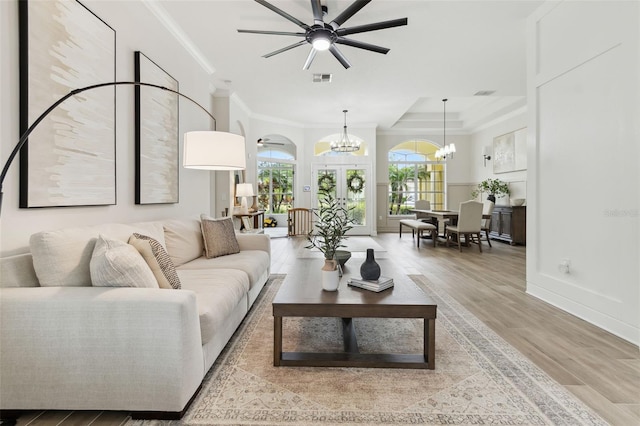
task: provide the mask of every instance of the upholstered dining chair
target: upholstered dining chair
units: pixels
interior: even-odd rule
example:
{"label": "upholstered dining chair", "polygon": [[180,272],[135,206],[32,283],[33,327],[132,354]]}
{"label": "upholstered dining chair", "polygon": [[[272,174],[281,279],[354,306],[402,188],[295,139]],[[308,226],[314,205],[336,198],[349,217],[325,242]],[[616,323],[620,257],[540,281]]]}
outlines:
{"label": "upholstered dining chair", "polygon": [[[424,222],[430,223],[437,227],[438,227],[438,219],[434,217],[430,217],[422,213],[416,213],[416,219],[420,220]],[[420,210],[431,210],[430,200],[425,200],[421,199],[415,201],[415,209]]]}
{"label": "upholstered dining chair", "polygon": [[482,221],[483,203],[471,200],[460,203],[458,218],[458,221],[456,225],[447,225],[445,232],[446,246],[448,246],[452,235],[457,235],[457,239],[459,250],[461,252],[461,244],[462,236],[465,235],[465,240],[468,244],[470,238],[477,237],[480,252],[482,252],[481,233]]}
{"label": "upholstered dining chair", "polygon": [[[415,209],[420,210],[429,210],[431,209],[430,202],[431,201],[419,199],[421,200],[415,200]],[[422,213],[416,213],[416,219],[420,220],[424,219],[428,219],[429,217]]]}
{"label": "upholstered dining chair", "polygon": [[[481,231],[484,231],[485,233],[488,244],[491,248],[491,244],[489,234],[491,226],[491,222],[492,218],[491,217],[494,209],[495,203],[489,200],[485,200],[483,203],[483,215]],[[486,215],[489,218],[485,218]]]}

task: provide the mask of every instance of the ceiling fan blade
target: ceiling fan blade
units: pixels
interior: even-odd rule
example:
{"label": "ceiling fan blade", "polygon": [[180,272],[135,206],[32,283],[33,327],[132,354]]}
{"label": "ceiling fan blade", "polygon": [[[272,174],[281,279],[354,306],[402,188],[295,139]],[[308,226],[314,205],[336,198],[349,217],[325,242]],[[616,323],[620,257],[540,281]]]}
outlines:
{"label": "ceiling fan blade", "polygon": [[341,13],[333,20],[332,20],[330,24],[334,29],[334,30],[341,26],[345,22],[370,2],[372,0],[356,0],[346,9]]}
{"label": "ceiling fan blade", "polygon": [[323,24],[323,14],[322,9],[321,0],[311,0],[311,4],[314,18],[315,24]]}
{"label": "ceiling fan blade", "polygon": [[342,36],[359,33],[378,30],[401,26],[408,24],[408,18],[402,18],[369,24],[345,28],[338,29],[335,31],[338,36]]}
{"label": "ceiling fan blade", "polygon": [[347,69],[351,67],[351,65],[344,55],[339,51],[335,44],[332,44],[329,48],[329,50],[339,62],[343,65],[345,69]]}
{"label": "ceiling fan blade", "polygon": [[335,42],[336,43],[342,44],[375,52],[383,54],[387,54],[390,50],[390,49],[375,45],[355,40],[342,37],[338,37]]}
{"label": "ceiling fan blade", "polygon": [[284,32],[278,31],[274,31],[254,30],[250,30],[238,29],[237,32],[242,33],[263,34],[272,35],[276,35],[297,36],[304,37],[305,33]]}
{"label": "ceiling fan blade", "polygon": [[310,28],[308,25],[296,18],[290,15],[277,7],[272,5],[264,0],[254,0],[258,3],[269,9],[306,30]]}
{"label": "ceiling fan blade", "polygon": [[308,70],[310,67],[317,53],[317,51],[316,49],[312,47],[310,52],[303,66],[303,70]]}
{"label": "ceiling fan blade", "polygon": [[272,52],[262,56],[265,58],[269,58],[270,57],[289,50],[297,47],[300,46],[307,44],[307,40],[303,40],[298,42],[280,49]]}

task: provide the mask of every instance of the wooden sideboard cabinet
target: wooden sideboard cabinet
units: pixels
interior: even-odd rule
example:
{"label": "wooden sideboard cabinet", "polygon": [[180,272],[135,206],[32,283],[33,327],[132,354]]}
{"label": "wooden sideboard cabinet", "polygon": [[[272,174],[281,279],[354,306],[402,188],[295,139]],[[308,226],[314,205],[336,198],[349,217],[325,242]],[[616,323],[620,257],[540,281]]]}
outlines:
{"label": "wooden sideboard cabinet", "polygon": [[526,245],[526,206],[495,206],[492,216],[489,237],[496,240],[506,241],[513,245],[518,244]]}

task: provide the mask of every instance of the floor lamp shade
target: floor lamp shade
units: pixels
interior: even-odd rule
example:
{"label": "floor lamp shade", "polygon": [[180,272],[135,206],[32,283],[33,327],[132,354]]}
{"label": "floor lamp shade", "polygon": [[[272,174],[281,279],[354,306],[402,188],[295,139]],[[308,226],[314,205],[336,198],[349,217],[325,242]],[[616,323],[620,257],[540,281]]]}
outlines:
{"label": "floor lamp shade", "polygon": [[226,132],[210,131],[194,131],[185,133],[184,138],[184,145],[183,166],[186,168],[209,170],[242,170],[246,169],[245,138],[242,136]]}

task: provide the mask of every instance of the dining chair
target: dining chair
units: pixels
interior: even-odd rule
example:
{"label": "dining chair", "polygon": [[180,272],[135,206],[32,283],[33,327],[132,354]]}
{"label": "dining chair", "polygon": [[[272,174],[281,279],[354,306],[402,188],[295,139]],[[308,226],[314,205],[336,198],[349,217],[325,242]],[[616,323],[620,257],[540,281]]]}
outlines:
{"label": "dining chair", "polygon": [[457,225],[447,225],[445,232],[446,246],[448,247],[451,236],[456,234],[459,250],[461,252],[461,240],[463,235],[465,236],[465,240],[468,244],[470,238],[477,237],[480,252],[482,253],[481,234],[483,207],[483,203],[472,200],[460,203]]}
{"label": "dining chair", "polygon": [[[420,220],[423,222],[431,223],[432,224],[438,228],[438,218],[428,216],[422,213],[416,213],[416,219]],[[431,210],[430,200],[425,200],[421,199],[415,201],[415,208],[418,210]]]}
{"label": "dining chair", "polygon": [[[491,244],[489,234],[491,226],[492,214],[494,209],[495,203],[489,200],[485,200],[483,203],[483,215],[481,231],[484,231],[485,233],[488,244],[491,248]],[[486,215],[489,218],[485,218]]]}

